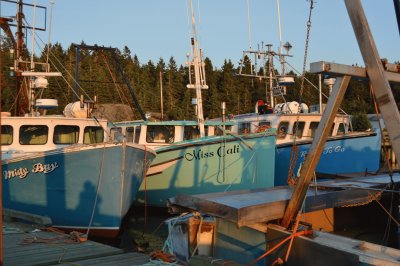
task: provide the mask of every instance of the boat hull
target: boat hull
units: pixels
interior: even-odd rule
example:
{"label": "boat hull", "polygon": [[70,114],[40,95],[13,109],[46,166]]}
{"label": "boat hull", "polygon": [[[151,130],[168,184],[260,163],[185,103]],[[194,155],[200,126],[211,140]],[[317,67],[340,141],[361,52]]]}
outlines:
{"label": "boat hull", "polygon": [[174,145],[157,150],[157,157],[153,162],[139,191],[138,198],[139,203],[144,203],[154,206],[166,207],[167,199],[180,194],[189,195],[216,192],[269,187],[274,186],[275,142],[275,130],[259,134],[249,134],[240,138],[231,136],[209,137]]}
{"label": "boat hull", "polygon": [[[379,170],[380,166],[381,137],[379,133],[372,133],[370,134],[363,134],[345,137],[341,136],[340,139],[331,137],[325,145],[315,172],[329,174],[345,174],[367,172],[375,172]],[[275,186],[283,185],[287,184],[288,171],[290,166],[290,161],[293,144],[277,144],[275,168],[276,169]],[[299,142],[295,145],[298,147],[298,156],[296,164],[294,168],[294,174],[296,175],[300,166],[304,161],[307,153],[311,145],[310,141],[306,142]]]}
{"label": "boat hull", "polygon": [[70,230],[87,230],[90,225],[91,232],[99,232],[108,236],[112,235],[118,232],[123,217],[136,197],[137,191],[142,181],[144,174],[155,154],[138,146],[121,144],[100,144],[69,148],[3,161],[3,207],[43,216],[47,216],[51,218],[53,226]]}

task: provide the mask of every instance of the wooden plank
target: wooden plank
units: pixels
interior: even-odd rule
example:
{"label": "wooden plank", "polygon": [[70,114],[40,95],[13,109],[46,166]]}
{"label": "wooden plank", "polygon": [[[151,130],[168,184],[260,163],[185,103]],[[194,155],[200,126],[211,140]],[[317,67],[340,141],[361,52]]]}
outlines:
{"label": "wooden plank", "polygon": [[[330,265],[334,266],[339,265],[388,265],[392,266],[399,265],[400,257],[400,250],[392,248],[374,244],[363,241],[327,233],[320,231],[314,231],[313,237],[300,236],[295,238],[287,265]],[[270,224],[268,228],[267,240],[272,246],[283,238],[288,236],[292,233],[287,231],[284,228]],[[268,259],[267,264],[275,259],[279,255],[286,254],[288,241],[283,249],[273,254]]]}
{"label": "wooden plank", "polygon": [[[255,190],[224,192],[226,193],[213,193],[189,196],[179,195],[170,201],[179,207],[187,208],[202,212],[234,222],[239,226],[245,226],[257,223],[267,222],[275,219],[279,219],[283,217],[283,213],[292,194],[292,188],[286,186]],[[323,187],[329,187],[329,190],[320,190],[314,191],[315,188],[310,188],[307,193],[305,204],[305,212],[315,211],[329,208],[340,207],[368,202],[376,191],[369,192],[366,188],[382,188],[391,182],[389,176],[385,175],[374,176],[351,178],[344,180],[332,180],[317,183]],[[393,176],[394,183],[400,184],[400,174],[396,173]],[[342,188],[345,185],[347,189]]]}
{"label": "wooden plank", "polygon": [[362,6],[360,0],[345,0],[346,7],[363,59],[365,63],[368,76],[373,88],[377,102],[387,130],[390,140],[392,144],[392,148],[397,158],[400,158],[400,113],[390,85],[388,79],[385,74],[375,42]]}
{"label": "wooden plank", "polygon": [[[67,243],[67,235],[51,232],[40,231],[36,232],[26,232],[27,226],[16,223],[6,223],[6,226],[14,230],[5,230],[6,232],[3,236],[3,241],[4,265],[46,265],[59,264],[59,262],[73,262],[79,260],[83,260],[119,254],[123,253],[123,251],[114,247],[91,241],[87,241],[82,243]],[[36,236],[39,239],[47,239],[47,243],[33,243],[22,245],[21,243],[28,238],[32,238]],[[17,228],[23,228],[22,230]]]}
{"label": "wooden plank", "polygon": [[[149,255],[145,254],[137,253],[126,253],[117,255],[110,256],[97,258],[93,259],[76,261],[73,263],[77,265],[83,265],[81,266],[87,265],[106,266],[111,265],[115,266],[136,265],[142,265],[149,262],[150,258]],[[72,264],[66,263],[64,264],[56,264],[59,265],[63,265],[67,266]]]}

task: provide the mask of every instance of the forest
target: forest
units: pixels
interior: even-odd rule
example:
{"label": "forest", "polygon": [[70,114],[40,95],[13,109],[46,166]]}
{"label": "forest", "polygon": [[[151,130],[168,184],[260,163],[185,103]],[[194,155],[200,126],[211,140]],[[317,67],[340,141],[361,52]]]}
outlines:
{"label": "forest", "polygon": [[[54,112],[61,113],[65,105],[78,99],[79,95],[84,95],[88,99],[92,99],[95,95],[99,104],[112,103],[121,103],[131,105],[136,118],[140,120],[140,116],[121,74],[118,70],[119,66],[127,78],[144,112],[161,113],[161,84],[163,97],[163,111],[165,119],[177,119],[191,120],[195,118],[195,111],[191,101],[195,96],[195,90],[185,87],[189,82],[188,66],[178,65],[173,57],[166,60],[160,58],[157,62],[149,61],[144,63],[139,61],[139,56],[131,52],[126,45],[122,50],[116,49],[116,61],[112,59],[109,51],[79,49],[79,63],[76,69],[77,51],[72,43],[66,50],[58,43],[49,47],[49,53],[43,52],[39,61],[45,61],[48,53],[52,71],[58,71],[63,73],[63,79],[53,77],[49,79],[49,88],[43,92],[42,98],[54,98],[58,100],[60,106]],[[221,116],[221,102],[226,101],[227,114],[236,114],[254,112],[255,103],[260,99],[266,101],[266,80],[255,78],[239,76],[239,63],[226,59],[220,68],[214,67],[211,58],[204,58],[205,71],[208,89],[202,90],[204,117],[211,118]],[[347,114],[375,113],[374,105],[369,86],[365,81],[352,79],[348,88],[341,107]],[[15,113],[18,91],[15,87],[15,74],[10,66],[13,66],[13,55],[10,42],[4,42],[1,49],[2,63],[2,110]],[[295,84],[287,87],[286,101],[296,101],[305,103],[309,106],[319,104],[319,93],[312,85],[318,86],[318,75],[306,73],[306,77],[312,84],[305,82],[301,91],[301,80],[298,74],[291,71],[287,74],[295,76]],[[393,94],[400,105],[400,93],[398,87],[393,87]],[[250,60],[246,57],[243,63],[244,71],[250,70]],[[79,74],[77,80],[79,90],[75,96],[74,91],[76,70]],[[328,87],[323,85],[323,93],[328,94]],[[283,99],[277,98],[276,102],[283,102]],[[25,57],[29,59],[29,55],[25,54]]]}

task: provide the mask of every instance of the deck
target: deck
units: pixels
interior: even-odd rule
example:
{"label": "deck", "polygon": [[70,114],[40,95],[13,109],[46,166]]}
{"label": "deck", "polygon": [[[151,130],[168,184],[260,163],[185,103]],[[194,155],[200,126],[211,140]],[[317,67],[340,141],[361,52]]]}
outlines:
{"label": "deck", "polygon": [[[204,194],[189,196],[183,195],[179,195],[169,200],[173,208],[187,208],[209,214],[235,223],[239,226],[246,226],[258,223],[262,223],[282,218],[286,207],[290,199],[293,192],[293,187],[286,186],[263,189]],[[387,187],[391,182],[389,175],[384,174],[370,176],[350,178],[342,178],[320,182],[309,188],[304,205],[304,211],[309,212],[338,207],[353,206],[360,205],[371,201],[378,196],[381,190]],[[400,177],[399,173],[395,173],[392,178],[395,184],[400,184]]]}
{"label": "deck", "polygon": [[41,231],[36,229],[31,225],[12,222],[3,222],[3,265],[17,265],[21,266],[26,265],[95,265],[141,265],[149,262],[149,255],[138,253],[125,253],[120,249],[89,240],[81,243],[73,242],[69,235],[53,232]]}

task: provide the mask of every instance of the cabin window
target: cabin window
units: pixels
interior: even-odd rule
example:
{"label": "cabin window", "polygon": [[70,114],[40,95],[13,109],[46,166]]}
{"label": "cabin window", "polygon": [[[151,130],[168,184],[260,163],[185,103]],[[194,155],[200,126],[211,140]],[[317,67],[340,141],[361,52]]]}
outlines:
{"label": "cabin window", "polygon": [[249,122],[245,122],[247,123],[239,123],[239,134],[247,134],[251,132],[251,123]]}
{"label": "cabin window", "polygon": [[132,143],[133,143],[134,137],[134,132],[135,134],[134,127],[127,127],[126,130],[126,138],[127,142]]}
{"label": "cabin window", "polygon": [[110,137],[111,141],[118,142],[122,142],[123,140],[122,128],[120,127],[114,127],[110,129]]}
{"label": "cabin window", "polygon": [[[220,136],[224,135],[223,128],[223,126],[215,126],[214,129],[214,135],[216,136]],[[225,131],[231,131],[232,126],[225,126]]]}
{"label": "cabin window", "polygon": [[345,133],[345,125],[344,123],[340,123],[338,127],[337,134],[338,135],[344,135]]}
{"label": "cabin window", "polygon": [[79,137],[79,130],[80,130],[78,126],[66,125],[56,125],[54,129],[54,133],[53,140],[54,144],[73,144],[78,143]]}
{"label": "cabin window", "polygon": [[319,124],[319,122],[311,122],[309,128],[309,133],[311,138],[314,138],[316,134],[317,129]]}
{"label": "cabin window", "polygon": [[139,143],[141,131],[141,126],[136,126],[135,129],[135,143]]}
{"label": "cabin window", "polygon": [[6,125],[2,125],[1,128],[1,145],[11,145],[13,142],[13,130],[12,126]]}
{"label": "cabin window", "polygon": [[198,126],[185,126],[184,129],[184,140],[186,140],[195,139],[200,137],[200,131]]}
{"label": "cabin window", "polygon": [[271,128],[271,122],[269,121],[263,120],[265,121],[260,121],[258,125],[257,132],[263,132],[270,128]]}
{"label": "cabin window", "polygon": [[284,139],[286,137],[288,130],[289,122],[285,121],[281,121],[283,122],[280,122],[278,127],[277,138],[280,139]]}
{"label": "cabin window", "polygon": [[90,126],[89,127],[85,127],[84,132],[84,144],[91,144],[102,143],[104,138],[104,132],[102,127]]}
{"label": "cabin window", "polygon": [[174,141],[174,126],[156,125],[148,125],[147,128],[146,139],[147,143],[173,143]]}
{"label": "cabin window", "polygon": [[20,127],[20,134],[19,143],[22,145],[43,145],[47,143],[48,137],[48,127],[44,125],[24,125]]}
{"label": "cabin window", "polygon": [[305,122],[295,122],[293,125],[292,133],[292,138],[293,138],[297,137],[296,138],[300,139],[302,138],[305,125]]}

